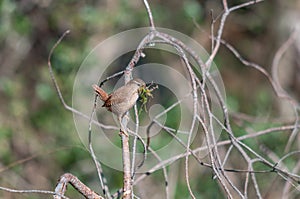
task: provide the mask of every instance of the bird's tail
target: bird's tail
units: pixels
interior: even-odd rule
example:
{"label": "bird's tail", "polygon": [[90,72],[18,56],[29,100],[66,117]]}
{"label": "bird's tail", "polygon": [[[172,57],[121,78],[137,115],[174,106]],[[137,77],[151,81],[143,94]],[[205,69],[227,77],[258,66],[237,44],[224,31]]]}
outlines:
{"label": "bird's tail", "polygon": [[108,94],[102,89],[97,85],[95,83],[93,86],[94,91],[99,95],[101,100],[104,101],[106,101],[108,98]]}

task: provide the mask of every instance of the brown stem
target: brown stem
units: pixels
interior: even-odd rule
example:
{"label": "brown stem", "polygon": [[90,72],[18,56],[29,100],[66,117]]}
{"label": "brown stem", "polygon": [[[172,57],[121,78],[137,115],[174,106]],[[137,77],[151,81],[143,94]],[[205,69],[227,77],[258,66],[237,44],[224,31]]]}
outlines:
{"label": "brown stem", "polygon": [[129,136],[128,136],[122,132],[119,133],[121,133],[122,141],[122,146],[123,168],[123,199],[130,199],[132,194],[132,185],[131,180],[130,163],[130,159],[129,140]]}
{"label": "brown stem", "polygon": [[63,196],[67,189],[67,184],[69,183],[85,197],[85,198],[90,199],[105,199],[101,196],[100,196],[84,184],[75,176],[69,173],[65,173],[65,174],[61,176],[55,190],[55,193],[59,195],[53,195],[54,199],[59,199],[63,198],[60,196]]}

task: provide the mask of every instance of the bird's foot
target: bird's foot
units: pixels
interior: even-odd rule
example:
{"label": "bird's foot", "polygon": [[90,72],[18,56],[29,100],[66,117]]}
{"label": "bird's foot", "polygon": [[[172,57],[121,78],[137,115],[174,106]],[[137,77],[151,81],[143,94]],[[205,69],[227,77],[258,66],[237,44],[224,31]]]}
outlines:
{"label": "bird's foot", "polygon": [[119,135],[121,136],[124,135],[127,137],[129,137],[128,133],[127,133],[120,129]]}

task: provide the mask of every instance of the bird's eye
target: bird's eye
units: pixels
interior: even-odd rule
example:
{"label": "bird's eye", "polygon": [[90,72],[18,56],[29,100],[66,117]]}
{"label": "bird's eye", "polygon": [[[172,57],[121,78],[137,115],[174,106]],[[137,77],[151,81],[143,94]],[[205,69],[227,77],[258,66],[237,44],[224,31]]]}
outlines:
{"label": "bird's eye", "polygon": [[143,85],[139,82],[135,81],[135,83],[139,86]]}

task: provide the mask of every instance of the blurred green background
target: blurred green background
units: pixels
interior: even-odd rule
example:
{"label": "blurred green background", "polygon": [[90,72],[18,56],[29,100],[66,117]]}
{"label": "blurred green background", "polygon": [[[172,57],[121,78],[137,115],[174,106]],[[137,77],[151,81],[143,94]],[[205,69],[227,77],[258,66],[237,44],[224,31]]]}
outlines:
{"label": "blurred green background", "polygon": [[[100,193],[95,167],[88,153],[80,141],[75,129],[72,114],[64,109],[58,98],[48,73],[47,60],[51,48],[63,32],[68,29],[72,31],[55,50],[52,61],[57,79],[67,103],[71,104],[73,81],[80,64],[94,45],[112,35],[129,29],[148,26],[148,19],[142,1],[113,0],[95,1],[64,0],[60,1],[44,0],[39,1],[31,0],[18,1],[0,0],[0,7],[0,186],[21,189],[38,189],[53,190],[60,175],[67,172],[77,175],[84,183]],[[238,49],[244,57],[263,66],[269,72],[275,52],[299,22],[300,5],[298,1],[268,1],[239,10],[230,15],[225,25],[223,38]],[[289,108],[276,98],[267,79],[256,70],[243,66],[226,48],[222,47],[215,61],[221,72],[226,88],[228,106],[232,112],[242,112],[252,118],[259,118],[256,122],[237,123],[235,129],[240,136],[245,133],[243,129],[258,130],[282,122],[291,122],[293,118]],[[179,31],[195,39],[210,52],[210,11],[213,10],[214,17],[218,17],[222,10],[221,1],[171,0],[155,0],[149,2],[153,12],[155,22],[157,26]],[[283,86],[297,99],[300,100],[300,63],[295,58],[300,54],[296,45],[290,50],[283,63],[285,68],[280,75]],[[200,168],[190,170],[195,177],[191,183],[197,198],[225,198],[216,182],[211,179],[211,170]],[[281,157],[287,138],[284,134],[276,134],[277,137],[252,140],[248,144],[253,147],[263,144]],[[180,163],[176,166],[180,172],[175,177],[172,193],[174,198],[189,198],[184,175],[184,164]],[[163,193],[163,183],[159,186],[154,183],[162,181],[162,172],[160,171],[151,177],[144,191],[148,198],[157,198],[157,194]],[[116,191],[122,184],[122,173],[103,167],[110,187]],[[31,194],[18,195],[0,191],[0,198],[45,198],[46,196]],[[70,188],[66,194],[71,198],[80,198],[74,189]],[[244,1],[230,1],[230,5],[235,5]],[[273,123],[269,122],[270,118],[275,118]],[[195,22],[202,28],[197,29]],[[295,160],[290,162],[292,168]],[[269,194],[267,190],[262,193]]]}

